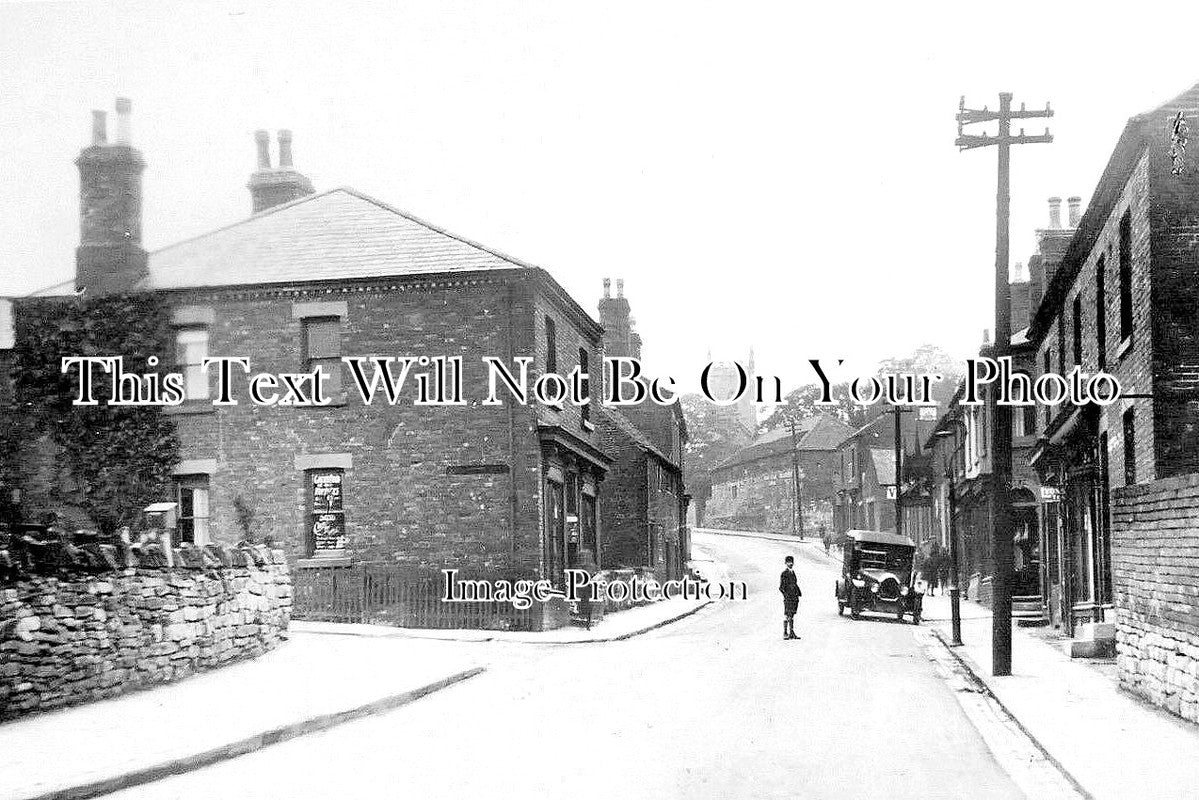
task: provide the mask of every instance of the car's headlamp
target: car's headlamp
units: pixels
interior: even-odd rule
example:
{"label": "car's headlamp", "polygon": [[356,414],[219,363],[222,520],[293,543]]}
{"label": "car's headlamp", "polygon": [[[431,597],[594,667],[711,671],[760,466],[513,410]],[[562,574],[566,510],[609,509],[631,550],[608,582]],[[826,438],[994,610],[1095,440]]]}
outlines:
{"label": "car's headlamp", "polygon": [[905,586],[901,588],[901,595],[902,595],[906,596],[909,592],[909,588]]}
{"label": "car's headlamp", "polygon": [[862,588],[866,586],[866,581],[862,579],[854,578],[852,581],[853,585],[858,588]]}
{"label": "car's headlamp", "polygon": [[871,591],[875,593],[879,593],[879,585],[874,583],[871,587]]}

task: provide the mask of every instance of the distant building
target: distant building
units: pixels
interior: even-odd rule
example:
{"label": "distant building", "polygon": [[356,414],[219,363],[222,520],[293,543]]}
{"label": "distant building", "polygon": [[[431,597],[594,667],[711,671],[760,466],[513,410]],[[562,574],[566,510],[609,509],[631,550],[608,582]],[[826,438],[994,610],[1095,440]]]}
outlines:
{"label": "distant building", "polygon": [[[895,422],[893,411],[880,414],[845,438],[836,451],[836,479],[834,485],[833,529],[838,535],[853,529],[859,529],[894,532],[896,528],[896,495]],[[923,450],[923,443],[935,425],[936,414],[927,415],[912,407],[900,412],[900,440],[901,458],[908,454],[919,455]]]}
{"label": "distant building", "polygon": [[797,423],[794,443],[789,427],[783,427],[760,435],[753,443],[712,470],[712,494],[706,508],[706,524],[710,527],[782,532],[792,532],[795,509],[793,454],[798,453],[800,476],[800,496],[805,532],[813,535],[820,527],[831,528],[835,485],[838,472],[836,449],[852,431],[847,425],[828,415],[815,415]]}

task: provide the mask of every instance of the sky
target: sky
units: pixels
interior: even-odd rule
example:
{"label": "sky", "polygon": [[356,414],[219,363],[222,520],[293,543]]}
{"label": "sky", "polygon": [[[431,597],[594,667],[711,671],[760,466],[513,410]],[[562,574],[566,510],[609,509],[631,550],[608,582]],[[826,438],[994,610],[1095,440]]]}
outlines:
{"label": "sky", "polygon": [[246,217],[251,209],[246,182],[255,165],[254,129],[293,129],[296,166],[320,189],[349,185],[448,230],[547,269],[594,316],[604,277],[623,278],[649,371],[692,383],[709,356],[743,360],[752,346],[759,374],[780,375],[788,386],[815,380],[807,359],[846,360],[846,374],[866,374],[877,361],[932,343],[963,359],[975,352],[993,316],[995,149],[959,152],[955,146],[957,101],[995,108],[1000,90],[1037,109],[1052,101],[1054,143],[1016,147],[1012,160],[1012,262],[1025,261],[1047,221],[1047,197],[1090,196],[1127,117],[1158,105],[1199,81],[1192,43],[1170,32],[1195,30],[1199,12],[1141,3],[1112,14],[1093,4],[1007,2],[1001,19],[980,4],[696,2],[251,2],[155,3],[1,3],[0,11],[0,295],[20,295],[72,277],[79,233],[77,153],[90,140],[91,108],[111,110],[117,95],[133,99],[133,142],[145,155],[143,240],[151,250]]}

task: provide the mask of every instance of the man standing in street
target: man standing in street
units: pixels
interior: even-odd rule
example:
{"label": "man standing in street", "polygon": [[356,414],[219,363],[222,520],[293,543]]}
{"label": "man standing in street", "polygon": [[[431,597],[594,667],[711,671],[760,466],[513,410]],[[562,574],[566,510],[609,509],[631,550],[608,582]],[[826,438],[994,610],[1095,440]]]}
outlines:
{"label": "man standing in street", "polygon": [[780,576],[779,590],[783,594],[784,604],[784,640],[801,638],[794,633],[794,618],[798,605],[798,601],[802,594],[799,587],[795,573],[793,569],[794,561],[793,556],[786,556],[785,561],[785,567]]}

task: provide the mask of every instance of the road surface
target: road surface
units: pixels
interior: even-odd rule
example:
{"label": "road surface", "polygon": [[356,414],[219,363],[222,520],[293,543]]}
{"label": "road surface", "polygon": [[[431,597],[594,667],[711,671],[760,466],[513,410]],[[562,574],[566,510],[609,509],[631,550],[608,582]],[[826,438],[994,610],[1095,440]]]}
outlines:
{"label": "road surface", "polygon": [[[1024,795],[1000,767],[915,638],[916,626],[881,617],[853,621],[838,615],[832,589],[835,570],[817,546],[698,533],[695,542],[726,564],[733,579],[748,582],[749,599],[714,603],[684,620],[627,641],[564,646],[470,643],[489,668],[485,674],[391,712],[267,748],[260,752],[112,795],[123,800],[138,798],[465,798],[861,798],[1018,798]],[[778,575],[785,554],[795,553],[803,597],[796,623],[800,641],[783,641]],[[337,677],[314,675],[314,686]]]}

